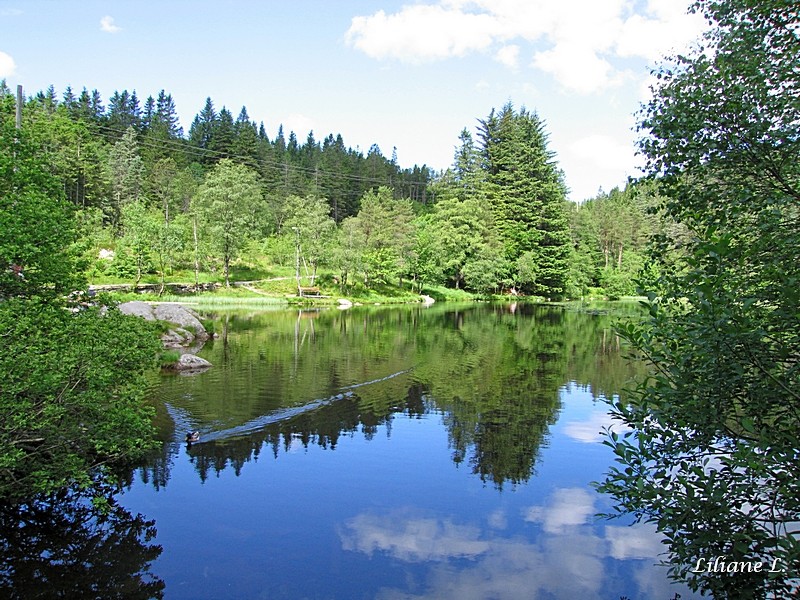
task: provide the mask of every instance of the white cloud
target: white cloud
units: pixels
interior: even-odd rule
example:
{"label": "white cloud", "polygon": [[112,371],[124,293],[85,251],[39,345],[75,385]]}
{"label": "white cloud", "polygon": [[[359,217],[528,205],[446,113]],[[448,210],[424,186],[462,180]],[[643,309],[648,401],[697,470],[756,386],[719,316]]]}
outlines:
{"label": "white cloud", "polygon": [[385,552],[398,559],[409,562],[442,561],[454,558],[474,558],[486,552],[489,548],[489,542],[479,539],[480,530],[474,527],[459,525],[433,518],[424,518],[398,513],[384,516],[364,514],[359,515],[348,521],[340,535],[344,550],[358,551],[371,556],[375,552]]}
{"label": "white cloud", "polygon": [[701,34],[705,27],[703,19],[697,15],[660,11],[660,18],[649,18],[643,15],[633,15],[625,21],[616,40],[615,50],[620,57],[629,57],[634,56],[643,57],[653,62],[658,60],[675,49],[685,48]]}
{"label": "white cloud", "polygon": [[487,521],[491,528],[498,529],[504,529],[507,527],[508,523],[507,517],[503,509],[497,509],[489,515]]}
{"label": "white cloud", "polygon": [[577,441],[585,443],[595,443],[603,439],[603,429],[610,427],[619,434],[629,431],[621,422],[617,420],[607,411],[594,411],[589,414],[587,419],[583,421],[573,421],[567,422],[564,428],[564,433],[569,437]]}
{"label": "white cloud", "polygon": [[496,24],[490,15],[466,13],[436,5],[415,5],[403,7],[399,13],[388,15],[382,10],[369,17],[359,16],[352,19],[351,26],[345,35],[346,42],[374,59],[394,58],[406,62],[423,62],[443,59],[454,56],[462,56],[469,52],[488,48],[493,40]]}
{"label": "white cloud", "polygon": [[500,63],[515,68],[524,42],[536,58],[531,65],[553,76],[566,90],[583,94],[593,93],[622,83],[624,70],[619,60],[632,57],[655,60],[674,47],[682,47],[703,29],[703,21],[696,15],[687,15],[683,3],[672,0],[650,0],[645,8],[632,12],[633,3],[623,0],[573,0],[558,2],[550,0],[440,0],[439,2],[403,6],[398,12],[389,14],[381,10],[369,16],[355,16],[345,36],[346,43],[376,59],[393,59],[413,63],[428,62],[480,52],[490,52]]}
{"label": "white cloud", "polygon": [[615,73],[611,64],[590,48],[566,44],[559,44],[547,51],[537,53],[534,58],[533,64],[541,70],[550,74],[567,90],[583,94],[599,91],[618,83],[620,77]]}
{"label": "white cloud", "polygon": [[635,135],[628,127],[622,126],[619,134],[612,135],[601,133],[590,134],[565,143],[558,153],[561,165],[565,172],[570,190],[570,198],[578,202],[595,196],[600,187],[607,191],[616,186],[623,187],[629,177],[637,177],[640,173],[639,167],[643,161],[636,154],[634,139]]}
{"label": "white cloud", "polygon": [[641,559],[654,559],[667,550],[661,542],[661,538],[658,534],[654,525],[647,523],[639,523],[629,526],[605,526],[605,537],[610,545],[610,556],[618,560]]}
{"label": "white cloud", "polygon": [[100,19],[100,27],[101,31],[108,33],[118,33],[122,29],[114,23],[114,18],[110,16],[106,15]]}
{"label": "white cloud", "polygon": [[16,71],[16,65],[12,57],[8,54],[4,52],[0,51],[0,78],[9,77],[14,75]]}
{"label": "white cloud", "polygon": [[[651,559],[662,549],[651,526],[605,527],[602,538],[589,521],[588,511],[594,511],[594,504],[585,488],[558,489],[545,507],[536,507],[557,517],[547,517],[551,527],[532,541],[518,535],[507,537],[498,535],[495,519],[505,526],[506,514],[492,513],[488,525],[494,529],[482,532],[478,527],[454,524],[448,519],[420,515],[413,509],[394,511],[385,515],[361,514],[348,521],[339,532],[343,550],[359,552],[371,557],[375,554],[384,554],[400,561],[416,563],[428,561],[427,570],[413,590],[384,588],[375,596],[383,600],[440,599],[477,600],[488,597],[503,600],[544,597],[575,598],[599,598],[607,596],[610,560],[646,560],[632,566],[632,577],[640,587],[640,597],[671,597],[676,590],[668,580],[665,572],[653,568]],[[573,517],[556,516],[565,502],[579,509]]]}
{"label": "white cloud", "polygon": [[510,68],[515,69],[518,67],[520,46],[516,45],[508,45],[500,48],[495,54],[495,59],[502,64]]}

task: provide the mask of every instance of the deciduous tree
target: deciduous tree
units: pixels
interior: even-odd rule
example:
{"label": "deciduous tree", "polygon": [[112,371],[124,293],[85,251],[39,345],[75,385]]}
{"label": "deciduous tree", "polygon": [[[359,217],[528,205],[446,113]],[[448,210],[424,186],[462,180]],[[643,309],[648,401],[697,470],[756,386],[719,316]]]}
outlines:
{"label": "deciduous tree", "polygon": [[48,493],[72,484],[87,485],[113,463],[139,456],[152,440],[151,411],[141,402],[144,386],[141,377],[143,370],[153,364],[159,343],[154,330],[143,320],[126,316],[109,307],[103,316],[98,306],[80,310],[67,296],[80,287],[75,261],[69,250],[74,230],[71,207],[63,195],[62,185],[51,173],[51,167],[42,161],[47,155],[29,141],[25,129],[14,131],[12,105],[0,96],[0,305],[0,500],[16,502],[39,492]]}
{"label": "deciduous tree", "polygon": [[[649,322],[624,326],[623,333],[652,364],[655,375],[641,385],[631,402],[614,402],[614,413],[635,431],[627,436],[612,433],[608,441],[623,465],[611,471],[601,488],[616,496],[618,509],[655,523],[668,542],[673,575],[718,598],[783,598],[797,595],[800,570],[800,464],[797,447],[800,436],[800,196],[800,63],[797,3],[784,1],[701,0],[694,5],[712,24],[701,48],[658,71],[660,82],[640,124],[646,135],[641,144],[652,174],[661,177],[666,211],[691,231],[693,237],[681,270],[662,278],[658,295],[651,295]],[[730,563],[761,563],[777,567],[741,572],[696,572],[697,560],[720,556]]]}
{"label": "deciduous tree", "polygon": [[260,204],[261,192],[256,173],[247,167],[234,163],[228,159],[222,159],[206,177],[194,200],[192,209],[198,217],[209,241],[219,254],[223,262],[225,285],[229,286],[230,265],[246,241],[251,227],[253,214]]}

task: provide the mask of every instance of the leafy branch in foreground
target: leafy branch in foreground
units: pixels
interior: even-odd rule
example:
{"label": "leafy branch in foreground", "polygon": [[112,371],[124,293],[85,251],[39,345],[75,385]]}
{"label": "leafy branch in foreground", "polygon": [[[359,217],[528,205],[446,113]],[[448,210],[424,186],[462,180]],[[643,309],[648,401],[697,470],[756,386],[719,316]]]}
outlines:
{"label": "leafy branch in foreground", "polygon": [[154,330],[144,320],[128,317],[109,307],[83,307],[68,296],[80,283],[74,258],[69,250],[74,229],[71,211],[55,178],[50,174],[45,151],[30,141],[23,131],[14,131],[8,103],[0,104],[0,311],[0,501],[16,503],[39,493],[50,493],[72,484],[89,485],[99,468],[140,455],[152,440],[151,409],[142,404],[144,370],[153,365],[160,343]]}
{"label": "leafy branch in foreground", "polygon": [[[621,326],[621,332],[655,369],[627,401],[613,403],[612,412],[633,430],[625,435],[609,432],[606,442],[615,452],[619,464],[598,487],[614,496],[619,511],[654,523],[667,540],[671,575],[717,598],[785,597],[797,593],[800,574],[800,356],[800,141],[796,124],[800,123],[800,56],[797,52],[797,14],[793,3],[779,0],[754,3],[743,0],[701,0],[695,5],[714,25],[705,38],[706,48],[660,72],[661,83],[651,104],[645,108],[641,128],[650,134],[640,144],[665,198],[663,210],[692,233],[683,264],[661,277],[659,292],[648,299],[649,321]],[[719,570],[707,568],[717,557],[742,568]]]}

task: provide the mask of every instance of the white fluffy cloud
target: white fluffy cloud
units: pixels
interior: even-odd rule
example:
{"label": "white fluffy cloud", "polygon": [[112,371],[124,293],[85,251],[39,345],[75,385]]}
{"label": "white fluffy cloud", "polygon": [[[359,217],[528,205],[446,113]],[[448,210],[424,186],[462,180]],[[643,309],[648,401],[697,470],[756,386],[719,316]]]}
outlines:
{"label": "white fluffy cloud", "polygon": [[122,29],[114,23],[114,18],[110,16],[106,15],[101,18],[100,23],[100,27],[101,31],[108,33],[118,33]]}
{"label": "white fluffy cloud", "polygon": [[16,70],[16,65],[12,57],[8,54],[4,52],[0,51],[0,78],[10,77],[14,75]]}
{"label": "white fluffy cloud", "polygon": [[441,0],[436,3],[406,5],[397,12],[389,14],[382,10],[371,15],[354,17],[345,36],[346,43],[375,59],[394,59],[411,63],[429,62],[479,52],[491,53],[498,61],[511,68],[517,68],[520,54],[527,52],[533,67],[551,75],[566,90],[583,94],[596,92],[621,83],[623,70],[620,60],[633,57],[655,60],[674,47],[683,47],[702,30],[702,19],[695,15],[687,15],[683,3],[672,0],[649,0],[645,8],[633,12],[633,3],[623,0],[567,0],[560,2],[549,0]]}
{"label": "white fluffy cloud", "polygon": [[472,559],[486,552],[490,547],[489,542],[480,538],[480,530],[475,527],[454,524],[450,521],[427,517],[417,517],[399,512],[389,516],[383,515],[361,514],[348,521],[340,535],[344,550],[359,551],[371,556],[375,552],[385,552],[401,560],[410,562],[441,561],[456,558],[467,558]]}
{"label": "white fluffy cloud", "polygon": [[501,47],[496,53],[494,58],[502,64],[510,68],[515,69],[517,68],[519,61],[519,53],[520,49],[518,45],[509,45]]}
{"label": "white fluffy cloud", "polygon": [[411,594],[407,590],[383,588],[377,597],[384,599],[497,598],[503,600],[544,597],[575,598],[602,598],[608,582],[608,557],[619,560],[640,559],[641,563],[632,565],[632,575],[644,597],[671,597],[676,590],[663,573],[652,568],[651,563],[662,550],[655,528],[645,523],[631,526],[605,526],[602,536],[593,523],[595,493],[583,488],[557,489],[544,505],[529,507],[521,517],[527,521],[543,523],[544,534],[531,540],[519,535],[505,537],[496,530],[505,528],[508,516],[500,512],[493,513],[489,520],[490,530],[483,530],[476,525],[456,524],[447,518],[430,515],[423,516],[412,508],[385,514],[360,514],[343,524],[339,532],[343,550],[358,552],[370,557],[382,554],[407,563],[429,562],[427,572]]}
{"label": "white fluffy cloud", "polygon": [[618,421],[615,420],[608,411],[592,411],[585,420],[579,421],[571,421],[567,422],[564,428],[564,433],[571,438],[577,441],[585,443],[597,443],[603,439],[603,430],[613,426],[614,430],[619,433],[625,430]]}
{"label": "white fluffy cloud", "polygon": [[559,44],[549,50],[537,53],[534,58],[533,65],[545,72],[551,74],[565,89],[579,93],[586,94],[601,90],[614,84],[619,79],[610,63],[589,48],[565,44]]}
{"label": "white fluffy cloud", "polygon": [[453,56],[462,56],[469,52],[488,48],[494,40],[496,24],[490,14],[473,14],[447,8],[440,5],[414,5],[403,7],[399,13],[388,15],[382,10],[369,17],[360,16],[352,19],[351,26],[345,36],[346,42],[374,59],[395,58],[409,62],[422,62],[447,58]]}

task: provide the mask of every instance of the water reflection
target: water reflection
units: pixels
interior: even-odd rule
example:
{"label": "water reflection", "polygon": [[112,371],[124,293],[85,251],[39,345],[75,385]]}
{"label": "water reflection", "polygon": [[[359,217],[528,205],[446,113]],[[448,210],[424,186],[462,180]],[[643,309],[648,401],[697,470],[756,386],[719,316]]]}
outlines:
{"label": "water reflection", "polygon": [[[203,352],[216,368],[190,380],[175,377],[159,386],[158,393],[168,408],[161,427],[169,432],[169,418],[175,423],[160,457],[152,462],[141,476],[162,486],[167,480],[170,461],[186,431],[201,430],[202,442],[189,449],[201,480],[230,467],[238,473],[268,447],[275,458],[295,441],[334,449],[341,435],[363,434],[368,440],[382,424],[390,425],[394,414],[443,414],[453,463],[466,466],[483,481],[501,488],[526,482],[535,472],[537,457],[560,410],[559,391],[566,381],[577,378],[599,395],[615,392],[633,373],[620,357],[608,317],[588,317],[554,308],[520,305],[510,306],[475,305],[394,310],[294,311],[242,318],[227,315],[221,320],[223,334]],[[605,423],[589,424],[596,434]],[[575,433],[588,437],[588,430]]]}
{"label": "water reflection", "polygon": [[623,563],[609,563],[610,559],[628,561],[630,588],[638,587],[639,597],[670,598],[676,591],[652,566],[663,549],[650,525],[602,526],[594,522],[596,495],[586,488],[556,489],[544,505],[529,507],[518,516],[525,522],[542,524],[544,532],[530,541],[530,532],[513,527],[517,535],[503,536],[497,532],[499,522],[502,530],[515,515],[490,514],[484,527],[454,522],[451,517],[429,516],[408,508],[380,515],[365,513],[348,520],[339,531],[343,549],[370,556],[382,554],[406,563],[434,563],[427,577],[413,586],[421,589],[412,592],[402,589],[382,588],[378,598],[410,598],[507,599],[548,597],[559,598],[608,598],[612,579],[619,576]]}
{"label": "water reflection", "polygon": [[[134,515],[117,504],[107,490],[82,492],[66,490],[58,494],[17,505],[0,507],[0,596],[7,598],[32,599],[67,598],[142,599],[163,597],[164,582],[150,572],[151,563],[161,554],[161,546],[151,543],[156,534],[155,524],[141,515]],[[92,503],[92,496],[99,493],[103,501],[96,505]]]}
{"label": "water reflection", "polygon": [[[651,529],[598,521],[593,515],[610,509],[589,487],[611,461],[610,451],[599,443],[599,431],[609,424],[597,396],[615,394],[635,372],[620,356],[609,319],[520,304],[515,307],[482,305],[395,309],[273,313],[224,319],[221,336],[202,351],[216,367],[194,378],[167,377],[158,382],[156,406],[164,442],[161,454],[132,481],[124,496],[126,504],[159,520],[159,540],[166,550],[156,565],[172,598],[268,597],[507,598],[549,597],[564,598],[673,597],[664,572],[653,567],[661,547]],[[200,430],[201,441],[188,447],[183,441],[186,431]]]}

